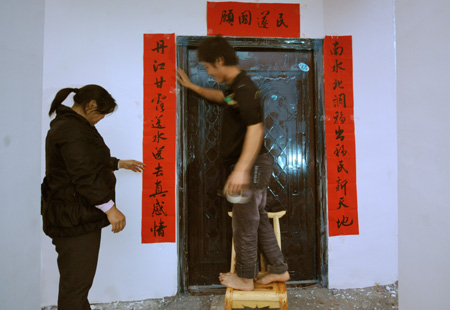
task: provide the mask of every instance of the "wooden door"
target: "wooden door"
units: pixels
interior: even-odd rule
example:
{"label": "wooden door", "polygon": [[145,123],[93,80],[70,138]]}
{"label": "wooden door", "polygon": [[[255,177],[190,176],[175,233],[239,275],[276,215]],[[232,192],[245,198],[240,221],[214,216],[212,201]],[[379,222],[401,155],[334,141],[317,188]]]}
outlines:
{"label": "wooden door", "polygon": [[[268,190],[267,211],[287,210],[287,215],[281,219],[282,248],[288,264],[291,282],[314,283],[322,281],[324,266],[322,209],[318,165],[321,160],[323,149],[318,127],[317,116],[317,63],[315,51],[311,46],[294,49],[273,46],[266,40],[263,48],[237,40],[232,42],[237,50],[241,69],[246,70],[261,91],[265,114],[265,146],[274,159],[274,170]],[[217,194],[227,177],[219,159],[220,121],[222,116],[220,107],[207,101],[190,91],[184,91],[181,100],[182,135],[180,139],[180,156],[183,160],[179,167],[182,187],[180,208],[181,220],[180,240],[184,255],[180,261],[183,284],[192,291],[219,286],[218,273],[229,271],[231,247],[231,221],[227,214],[232,206]],[[204,87],[222,89],[225,85],[217,85],[214,79],[208,76],[204,67],[197,61],[195,45],[184,49],[185,58],[178,58],[193,82]]]}

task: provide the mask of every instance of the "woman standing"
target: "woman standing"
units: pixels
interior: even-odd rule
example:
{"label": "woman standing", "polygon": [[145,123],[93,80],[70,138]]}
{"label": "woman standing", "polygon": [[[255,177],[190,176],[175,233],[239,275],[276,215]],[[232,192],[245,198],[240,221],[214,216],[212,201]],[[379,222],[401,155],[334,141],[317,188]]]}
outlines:
{"label": "woman standing", "polygon": [[[43,217],[43,230],[52,240],[58,254],[58,265],[60,277],[58,300],[58,310],[89,310],[90,306],[87,298],[96,271],[102,228],[111,224],[113,233],[121,232],[127,223],[125,217],[115,205],[115,188],[116,180],[113,171],[122,168],[141,173],[145,165],[141,162],[133,160],[120,160],[111,156],[110,151],[94,126],[107,115],[115,111],[117,105],[113,97],[103,88],[97,85],[87,85],[81,88],[64,88],[57,93],[53,101],[49,113],[50,117],[56,111],[56,117],[51,123],[46,139],[46,174],[42,186],[41,212]],[[61,104],[71,92],[75,93],[72,108]]]}

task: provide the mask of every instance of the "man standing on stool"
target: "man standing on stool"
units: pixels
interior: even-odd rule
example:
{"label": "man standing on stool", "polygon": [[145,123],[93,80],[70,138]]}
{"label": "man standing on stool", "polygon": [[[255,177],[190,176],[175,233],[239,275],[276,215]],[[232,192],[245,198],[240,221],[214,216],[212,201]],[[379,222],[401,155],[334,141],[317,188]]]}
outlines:
{"label": "man standing on stool", "polygon": [[234,50],[225,38],[216,36],[205,39],[198,47],[198,58],[217,83],[225,83],[227,87],[226,91],[204,88],[192,83],[187,75],[183,70],[179,69],[177,79],[181,85],[195,92],[210,101],[220,104],[224,110],[220,147],[221,157],[229,173],[223,190],[225,195],[238,195],[248,191],[251,195],[251,199],[247,202],[233,205],[232,227],[236,257],[236,273],[220,273],[220,282],[227,287],[242,290],[254,290],[254,280],[258,274],[257,250],[259,246],[268,266],[268,273],[257,279],[256,283],[265,284],[277,281],[284,282],[289,280],[289,275],[285,261],[276,240],[274,232],[265,210],[267,186],[273,169],[273,159],[263,146],[264,130],[264,114],[263,107],[260,101],[260,92],[248,75],[239,68],[237,57]]}

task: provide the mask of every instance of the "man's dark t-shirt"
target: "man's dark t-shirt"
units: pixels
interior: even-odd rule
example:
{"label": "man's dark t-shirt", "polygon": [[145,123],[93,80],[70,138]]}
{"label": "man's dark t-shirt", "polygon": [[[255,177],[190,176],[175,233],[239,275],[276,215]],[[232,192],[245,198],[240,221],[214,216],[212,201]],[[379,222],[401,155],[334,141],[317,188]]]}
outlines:
{"label": "man's dark t-shirt", "polygon": [[[260,91],[245,71],[241,71],[236,77],[233,82],[224,92],[226,103],[222,126],[220,150],[221,156],[225,165],[229,166],[237,162],[241,153],[245,137],[247,126],[254,125],[264,121],[264,111],[260,99]],[[262,145],[260,153],[264,153],[265,149]]]}

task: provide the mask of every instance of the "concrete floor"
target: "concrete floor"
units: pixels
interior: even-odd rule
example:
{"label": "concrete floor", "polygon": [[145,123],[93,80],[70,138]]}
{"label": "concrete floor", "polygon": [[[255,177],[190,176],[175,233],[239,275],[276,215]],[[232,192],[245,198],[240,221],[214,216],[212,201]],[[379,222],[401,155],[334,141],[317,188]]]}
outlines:
{"label": "concrete floor", "polygon": [[[377,310],[398,309],[398,291],[397,282],[389,285],[379,285],[372,287],[357,289],[348,289],[342,290],[321,288],[316,286],[303,288],[288,288],[288,305],[290,310],[307,310],[311,309],[330,310],[353,310],[358,309]],[[181,310],[220,310],[224,309],[224,294],[218,295],[204,295],[200,296],[182,295],[160,299],[151,299],[142,301],[126,302],[116,302],[105,304],[95,304],[91,305],[91,310]],[[56,307],[44,307],[43,310],[56,310]]]}

